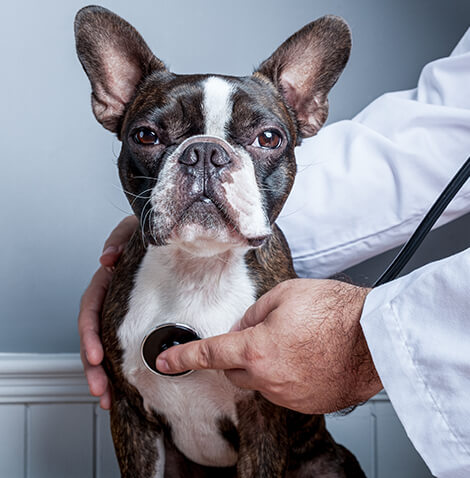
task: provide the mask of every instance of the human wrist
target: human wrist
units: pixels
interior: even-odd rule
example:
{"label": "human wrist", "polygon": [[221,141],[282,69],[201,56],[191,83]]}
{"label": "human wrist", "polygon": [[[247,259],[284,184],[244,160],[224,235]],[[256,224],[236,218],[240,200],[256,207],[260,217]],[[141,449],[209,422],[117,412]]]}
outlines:
{"label": "human wrist", "polygon": [[350,386],[350,397],[354,404],[358,404],[366,401],[379,392],[383,387],[379,376],[373,362],[371,354],[360,323],[364,306],[367,296],[372,289],[364,287],[357,287],[355,291],[355,296],[352,302],[351,313],[348,317],[351,335],[354,339],[351,350],[351,362],[352,380]]}

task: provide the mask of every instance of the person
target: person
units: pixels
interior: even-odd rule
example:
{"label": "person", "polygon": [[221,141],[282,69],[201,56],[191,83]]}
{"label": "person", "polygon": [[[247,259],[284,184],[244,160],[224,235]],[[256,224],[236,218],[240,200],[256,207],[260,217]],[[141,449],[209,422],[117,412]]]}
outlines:
{"label": "person", "polygon": [[[260,298],[227,334],[171,348],[157,358],[157,368],[170,373],[189,369],[222,368],[229,379],[240,387],[257,390],[274,403],[306,413],[326,413],[363,402],[384,387],[413,444],[436,477],[470,477],[470,327],[467,314],[470,309],[470,249],[417,270],[407,275],[373,290],[323,278],[406,241],[429,207],[470,153],[470,28],[449,56],[427,64],[422,71],[416,89],[382,95],[351,120],[331,124],[297,148],[299,174],[279,223],[292,249],[296,270],[302,278],[282,283]],[[110,393],[101,363],[103,352],[99,338],[99,315],[115,261],[138,224],[136,218],[125,218],[106,241],[101,263],[82,299],[79,320],[82,359],[92,395],[101,396],[101,407],[110,408]],[[470,184],[465,185],[440,219],[440,226],[470,211]]]}

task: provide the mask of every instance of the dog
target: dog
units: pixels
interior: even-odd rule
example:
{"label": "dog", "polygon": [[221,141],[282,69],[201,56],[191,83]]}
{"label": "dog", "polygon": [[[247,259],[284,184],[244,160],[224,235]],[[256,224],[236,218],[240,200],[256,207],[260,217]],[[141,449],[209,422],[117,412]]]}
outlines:
{"label": "dog", "polygon": [[251,477],[365,477],[354,455],[333,440],[325,427],[324,417],[297,413],[268,402],[258,393],[236,388],[221,371],[205,370],[182,377],[165,377],[152,372],[141,358],[142,339],[156,326],[170,322],[187,324],[202,338],[225,333],[259,297],[280,282],[296,277],[288,245],[275,221],[291,189],[296,171],[294,149],[304,137],[315,135],[328,116],[328,94],[348,60],[351,44],[350,30],[342,19],[328,15],[308,24],[284,42],[251,76],[235,77],[212,74],[179,75],[170,72],[152,52],[134,28],[117,15],[101,7],[89,6],[76,13],[75,26],[77,54],[92,86],[92,109],[97,120],[123,143],[118,162],[121,183],[136,216],[140,219],[140,228],[129,243],[114,272],[102,314],[101,335],[105,353],[104,364],[112,387],[111,431],[122,476],[128,478]]}

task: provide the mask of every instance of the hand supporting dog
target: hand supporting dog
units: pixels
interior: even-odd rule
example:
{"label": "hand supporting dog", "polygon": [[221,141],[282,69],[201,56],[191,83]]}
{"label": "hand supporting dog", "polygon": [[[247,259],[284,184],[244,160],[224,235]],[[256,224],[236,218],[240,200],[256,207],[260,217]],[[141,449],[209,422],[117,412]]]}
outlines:
{"label": "hand supporting dog", "polygon": [[78,327],[80,338],[80,354],[91,395],[100,397],[100,407],[106,410],[111,408],[111,396],[107,377],[102,365],[104,353],[99,333],[100,327],[100,318],[106,293],[112,278],[112,271],[128,242],[138,227],[138,222],[136,216],[128,216],[121,221],[111,233],[109,237],[105,242],[100,260],[101,267],[97,270],[82,297],[78,319]]}

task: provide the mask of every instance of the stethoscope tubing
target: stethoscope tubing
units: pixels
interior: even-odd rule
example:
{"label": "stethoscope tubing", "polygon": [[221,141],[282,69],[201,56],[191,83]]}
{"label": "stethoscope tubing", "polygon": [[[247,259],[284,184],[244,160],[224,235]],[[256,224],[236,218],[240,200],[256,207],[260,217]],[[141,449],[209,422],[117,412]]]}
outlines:
{"label": "stethoscope tubing", "polygon": [[409,261],[439,218],[452,200],[466,182],[470,176],[470,156],[449,183],[434,203],[415,231],[386,270],[372,286],[377,287],[395,279]]}

